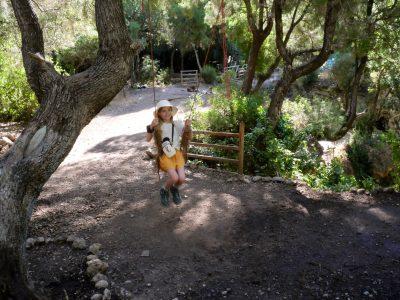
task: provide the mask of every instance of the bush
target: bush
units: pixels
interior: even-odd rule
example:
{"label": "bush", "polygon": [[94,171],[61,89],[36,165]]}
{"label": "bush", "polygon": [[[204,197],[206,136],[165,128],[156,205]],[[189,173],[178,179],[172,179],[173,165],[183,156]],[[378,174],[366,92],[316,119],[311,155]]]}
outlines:
{"label": "bush", "polygon": [[353,139],[348,148],[348,156],[354,170],[355,176],[361,185],[369,184],[369,182],[371,177],[375,183],[386,185],[392,184],[397,177],[399,164],[395,162],[399,152],[398,147],[400,143],[394,132],[386,133],[382,133],[377,131],[370,134],[364,134],[357,131],[353,138]]}
{"label": "bush", "polygon": [[344,121],[344,115],[342,112],[339,101],[335,99],[323,98],[315,95],[311,100],[304,97],[298,96],[293,100],[285,101],[283,105],[282,111],[290,116],[290,120],[294,125],[297,130],[305,130],[317,139],[323,139],[338,131]]}
{"label": "bush", "polygon": [[94,62],[97,55],[98,49],[98,36],[80,36],[77,40],[74,46],[64,49],[59,50],[57,53],[54,53],[53,58],[54,63],[62,69],[61,73],[65,73],[68,75],[70,75],[81,72],[85,70],[91,66]]}
{"label": "bush", "polygon": [[38,103],[36,99],[35,95],[28,84],[24,69],[21,67],[12,66],[9,59],[6,59],[5,55],[0,52],[0,121],[28,121],[38,107]]}
{"label": "bush", "polygon": [[309,89],[312,87],[316,84],[318,80],[319,72],[320,71],[316,70],[308,74],[301,78],[301,81],[302,85],[305,89]]}
{"label": "bush", "polygon": [[201,71],[201,75],[205,82],[205,83],[210,84],[212,84],[217,81],[217,72],[215,68],[211,66],[207,65],[203,67]]}
{"label": "bush", "polygon": [[[153,64],[151,59],[149,55],[145,55],[143,58],[142,63],[140,76],[139,81],[142,84],[152,85],[153,81]],[[170,81],[170,73],[169,69],[160,69],[160,64],[158,60],[154,59],[154,63],[155,83],[157,85],[168,84]]]}

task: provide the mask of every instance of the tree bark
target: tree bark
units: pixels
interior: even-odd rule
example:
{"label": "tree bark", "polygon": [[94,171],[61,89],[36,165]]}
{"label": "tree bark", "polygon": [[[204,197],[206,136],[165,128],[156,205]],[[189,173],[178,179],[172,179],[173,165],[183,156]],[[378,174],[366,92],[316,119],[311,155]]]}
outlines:
{"label": "tree bark", "polygon": [[368,60],[367,56],[363,56],[360,60],[360,62],[356,68],[356,71],[353,80],[350,93],[347,93],[348,101],[345,102],[349,104],[348,105],[346,113],[346,121],[336,133],[328,139],[334,141],[339,139],[345,136],[350,129],[352,128],[357,116],[358,89],[359,89],[362,77]]}
{"label": "tree bark", "polygon": [[[264,21],[265,0],[259,0],[258,24],[256,24],[255,18],[252,9],[251,5],[250,0],[244,0],[246,7],[247,19],[250,29],[252,33],[252,42],[247,63],[247,69],[244,80],[242,86],[242,90],[245,94],[249,94],[251,90],[256,68],[257,60],[259,52],[265,40],[269,35],[272,30],[273,24],[273,17],[271,12]],[[265,20],[267,23],[264,29]]]}
{"label": "tree bark", "polygon": [[323,44],[317,56],[297,67],[292,67],[295,56],[290,51],[286,46],[287,42],[283,40],[282,9],[282,0],[278,0],[274,3],[275,11],[276,44],[276,45],[280,55],[284,61],[285,65],[282,76],[275,89],[271,97],[271,103],[267,113],[267,117],[272,127],[275,128],[279,119],[283,102],[286,95],[292,83],[297,79],[312,72],[321,66],[328,58],[331,52],[332,43],[335,32],[336,23],[338,18],[338,14],[340,10],[340,1],[336,0],[328,0],[326,7]]}
{"label": "tree bark", "polygon": [[202,71],[202,67],[200,63],[198,52],[195,45],[193,43],[192,46],[195,54],[196,60],[198,67],[198,68],[200,72]]}
{"label": "tree bark", "polygon": [[244,81],[243,80],[242,90],[245,94],[249,94],[252,88],[252,85],[255,74],[258,55],[261,47],[265,39],[263,36],[257,36],[253,35],[253,41],[251,47],[247,64],[247,70]]}
{"label": "tree bark", "polygon": [[67,78],[63,77],[56,72],[51,64],[45,61],[43,53],[43,40],[40,26],[28,0],[12,0],[13,9],[21,32],[23,60],[29,82],[40,101],[41,106],[10,150],[0,160],[0,299],[33,299],[37,298],[31,291],[27,281],[24,251],[27,234],[27,226],[35,202],[44,184],[70,151],[82,129],[102,108],[108,104],[124,85],[129,77],[134,53],[130,47],[130,40],[124,18],[121,0],[103,0],[95,2],[96,25],[99,33],[99,50],[97,58],[93,66],[83,72]]}

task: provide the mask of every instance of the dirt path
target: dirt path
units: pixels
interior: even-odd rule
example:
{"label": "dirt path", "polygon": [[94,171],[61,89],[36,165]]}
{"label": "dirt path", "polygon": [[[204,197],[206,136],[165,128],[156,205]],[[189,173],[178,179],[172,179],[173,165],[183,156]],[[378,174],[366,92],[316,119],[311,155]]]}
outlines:
{"label": "dirt path", "polygon": [[[277,183],[228,181],[233,176],[227,173],[201,169],[188,169],[188,181],[181,193],[186,196],[181,206],[160,207],[158,193],[159,185],[157,176],[149,161],[143,160],[143,151],[148,146],[144,141],[144,127],[150,122],[153,106],[151,90],[127,92],[126,98],[121,94],[85,128],[70,154],[44,187],[33,216],[29,236],[56,236],[62,234],[75,234],[103,245],[103,257],[110,264],[108,275],[112,282],[113,299],[218,299],[222,298],[237,299],[368,299],[400,299],[400,198],[398,194],[359,195],[315,192],[304,186],[291,186]],[[86,251],[73,250],[66,246],[49,244],[28,251],[29,272],[37,288],[42,288],[54,299],[63,299],[67,293],[69,299],[89,299],[96,291],[84,274]],[[169,98],[188,93],[170,88],[162,93],[162,98]],[[148,257],[141,256],[143,250],[151,251]],[[123,296],[128,290],[131,297]]]}

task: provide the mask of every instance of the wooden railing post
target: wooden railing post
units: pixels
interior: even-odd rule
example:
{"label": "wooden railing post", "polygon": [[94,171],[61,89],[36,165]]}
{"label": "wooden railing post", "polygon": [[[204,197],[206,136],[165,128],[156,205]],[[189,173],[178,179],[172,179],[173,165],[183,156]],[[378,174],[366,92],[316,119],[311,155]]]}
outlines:
{"label": "wooden railing post", "polygon": [[243,174],[244,156],[244,135],[245,127],[244,122],[240,122],[239,129],[239,155],[238,159],[239,161],[238,168],[238,172],[239,174]]}

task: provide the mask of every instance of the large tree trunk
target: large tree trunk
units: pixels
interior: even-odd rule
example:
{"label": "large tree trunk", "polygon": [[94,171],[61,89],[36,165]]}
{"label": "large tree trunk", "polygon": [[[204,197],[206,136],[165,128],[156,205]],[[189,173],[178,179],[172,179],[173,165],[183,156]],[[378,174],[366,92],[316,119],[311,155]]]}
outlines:
{"label": "large tree trunk", "polygon": [[266,37],[267,36],[261,35],[253,35],[253,41],[251,47],[247,64],[247,70],[244,81],[243,80],[242,90],[245,94],[249,94],[252,88],[252,85],[255,73],[258,55],[261,47]]}
{"label": "large tree trunk", "polygon": [[[282,0],[278,0],[274,1],[275,15],[276,43],[279,54],[285,62],[285,66],[283,70],[283,74],[271,96],[271,102],[267,114],[267,116],[272,127],[276,127],[281,111],[282,105],[285,97],[289,90],[292,83],[297,79],[314,71],[323,65],[331,53],[331,49],[337,20],[340,9],[340,1],[336,0],[328,0],[326,6],[323,44],[321,49],[309,49],[296,52],[292,52],[286,47],[287,43],[283,38],[282,9]],[[318,55],[306,62],[296,67],[293,67],[293,61],[296,56],[309,52],[315,52],[319,51]]]}
{"label": "large tree trunk", "polygon": [[44,60],[42,32],[28,0],[12,0],[13,9],[22,35],[22,52],[28,80],[40,101],[41,106],[13,146],[0,160],[0,295],[0,299],[36,299],[28,286],[24,253],[25,242],[27,235],[27,226],[34,204],[43,186],[69,152],[82,129],[102,108],[108,104],[124,85],[130,74],[133,54],[130,45],[130,40],[124,20],[121,0],[103,0],[95,2],[96,22],[99,35],[99,47],[98,56],[94,65],[85,71],[67,78],[60,76],[54,69],[52,65]]}
{"label": "large tree trunk", "polygon": [[274,127],[277,123],[281,112],[284,99],[288,92],[292,83],[294,80],[290,66],[285,66],[282,77],[278,82],[271,96],[271,102],[267,114],[268,119]]}

